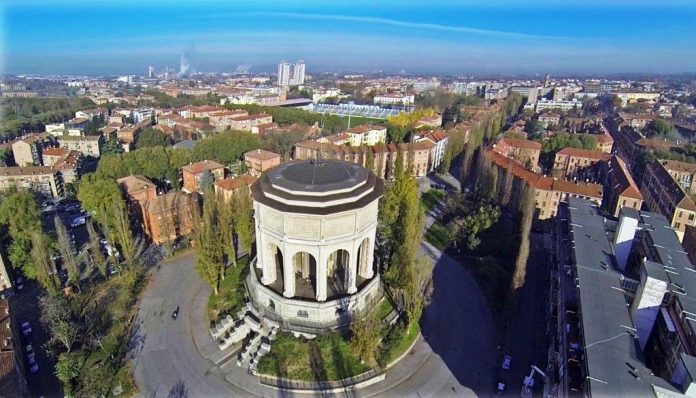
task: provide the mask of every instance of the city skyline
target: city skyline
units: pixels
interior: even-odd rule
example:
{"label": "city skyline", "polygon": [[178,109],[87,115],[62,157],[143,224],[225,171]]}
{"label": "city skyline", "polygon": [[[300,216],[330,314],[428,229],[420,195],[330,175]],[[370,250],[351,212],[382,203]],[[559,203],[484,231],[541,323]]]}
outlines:
{"label": "city skyline", "polygon": [[507,1],[478,2],[465,6],[449,1],[430,2],[426,11],[418,2],[405,2],[398,7],[359,1],[348,4],[329,2],[318,7],[313,3],[241,2],[232,6],[212,1],[194,5],[186,2],[167,3],[158,1],[142,4],[130,1],[93,4],[81,1],[31,2],[8,1],[3,6],[2,71],[6,73],[115,74],[145,74],[151,64],[159,74],[167,67],[178,69],[182,54],[187,54],[191,71],[232,72],[240,66],[250,65],[250,72],[274,72],[280,59],[303,59],[310,67],[307,73],[329,71],[432,73],[439,74],[493,73],[678,73],[696,71],[696,51],[688,40],[696,35],[696,26],[691,22],[696,14],[696,5],[685,2],[648,1],[635,5],[625,1],[597,2],[566,2],[564,6],[536,0],[519,6]]}

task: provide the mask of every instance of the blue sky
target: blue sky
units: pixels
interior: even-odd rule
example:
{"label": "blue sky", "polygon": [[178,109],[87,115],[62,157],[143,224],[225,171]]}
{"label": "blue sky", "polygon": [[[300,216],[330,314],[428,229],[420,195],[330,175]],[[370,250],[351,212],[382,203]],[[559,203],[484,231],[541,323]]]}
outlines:
{"label": "blue sky", "polygon": [[178,68],[181,54],[188,51],[193,68],[200,71],[233,71],[240,65],[250,65],[253,72],[272,71],[279,59],[305,59],[308,73],[320,71],[375,71],[460,74],[475,73],[527,73],[696,72],[696,1],[659,0],[471,1],[330,1],[134,1],[0,0],[2,71],[12,73],[64,73],[105,74],[144,73],[149,64],[159,71],[167,67]]}

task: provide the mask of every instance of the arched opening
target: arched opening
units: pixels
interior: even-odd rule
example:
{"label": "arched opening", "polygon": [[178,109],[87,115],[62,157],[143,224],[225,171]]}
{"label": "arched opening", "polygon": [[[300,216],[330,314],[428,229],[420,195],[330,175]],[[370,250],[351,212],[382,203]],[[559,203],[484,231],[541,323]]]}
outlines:
{"label": "arched opening", "polygon": [[271,242],[268,246],[269,253],[267,261],[273,261],[273,267],[274,269],[272,273],[273,277],[273,282],[269,286],[275,291],[280,294],[282,294],[284,288],[283,271],[283,254],[280,248]]}
{"label": "arched opening", "polygon": [[298,252],[293,255],[292,260],[293,271],[295,276],[295,295],[298,296],[308,298],[315,298],[316,294],[316,285],[317,265],[314,256],[307,252]]}
{"label": "arched opening", "polygon": [[358,260],[357,264],[358,268],[358,275],[362,277],[369,275],[369,270],[372,266],[372,264],[369,264],[370,252],[369,254],[370,246],[370,238],[364,238],[359,247],[358,254]]}
{"label": "arched opening", "polygon": [[330,254],[327,261],[327,274],[328,282],[327,280],[328,296],[331,296],[343,294],[347,292],[349,261],[349,253],[347,250],[339,249]]}

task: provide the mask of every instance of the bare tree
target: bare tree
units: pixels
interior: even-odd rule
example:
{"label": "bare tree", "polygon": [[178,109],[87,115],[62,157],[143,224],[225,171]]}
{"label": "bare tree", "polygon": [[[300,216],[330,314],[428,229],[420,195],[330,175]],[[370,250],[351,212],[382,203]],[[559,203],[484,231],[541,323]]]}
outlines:
{"label": "bare tree", "polygon": [[100,238],[94,227],[94,223],[90,220],[87,224],[87,230],[89,238],[88,247],[88,252],[90,256],[92,265],[97,268],[100,273],[103,277],[107,278],[108,274],[107,270],[109,261],[109,259],[105,257],[101,250]]}
{"label": "bare tree", "polygon": [[72,246],[71,239],[67,230],[60,218],[56,215],[54,218],[58,247],[61,254],[63,266],[67,272],[68,277],[68,281],[79,288],[80,274],[80,269],[78,261]]}

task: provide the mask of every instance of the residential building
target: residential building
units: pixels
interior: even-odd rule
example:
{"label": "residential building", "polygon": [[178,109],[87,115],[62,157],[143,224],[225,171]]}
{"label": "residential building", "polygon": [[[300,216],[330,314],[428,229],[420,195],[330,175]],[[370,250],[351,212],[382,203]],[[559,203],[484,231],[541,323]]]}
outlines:
{"label": "residential building", "polygon": [[613,138],[609,134],[603,133],[599,134],[591,135],[592,139],[593,137],[597,143],[597,149],[602,152],[608,153],[612,153],[612,152],[614,142]]}
{"label": "residential building", "polygon": [[218,110],[209,114],[208,118],[211,125],[214,126],[216,131],[221,131],[230,129],[235,118],[241,117],[248,116],[248,112],[244,110]]}
{"label": "residential building", "polygon": [[0,167],[0,192],[9,188],[26,189],[36,192],[46,197],[50,198],[62,196],[63,190],[62,183],[57,174],[52,168],[44,166],[29,166],[25,167]]}
{"label": "residential building", "polygon": [[215,182],[214,187],[216,195],[221,195],[227,203],[228,202],[244,187],[249,188],[259,177],[248,175],[241,175],[241,176],[219,180]]}
{"label": "residential building", "polygon": [[57,138],[60,147],[80,152],[85,156],[98,158],[100,155],[100,149],[104,139],[102,135],[90,135],[86,136],[81,136],[77,137],[71,136],[62,136]]}
{"label": "residential building", "polygon": [[513,86],[508,90],[512,94],[517,94],[527,98],[526,102],[532,104],[536,102],[538,98],[539,91],[539,87],[533,86]]}
{"label": "residential building", "polygon": [[191,193],[196,192],[200,193],[201,179],[207,175],[211,178],[210,182],[211,184],[218,180],[223,179],[225,175],[223,165],[217,162],[208,160],[204,160],[184,166],[182,169],[183,179],[183,190]]}
{"label": "residential building", "polygon": [[295,63],[291,64],[285,61],[281,61],[278,66],[277,79],[277,84],[280,86],[296,86],[304,84],[305,76],[305,63],[301,60]]}
{"label": "residential building", "polygon": [[541,145],[539,142],[523,139],[519,139],[502,137],[494,143],[492,147],[494,151],[508,158],[513,159],[519,163],[530,169],[536,169],[538,164],[541,149]]}
{"label": "residential building", "polygon": [[125,193],[126,195],[129,211],[129,213],[139,221],[144,231],[145,229],[145,209],[148,202],[153,200],[157,197],[156,185],[144,176],[136,175],[130,175],[117,180],[117,182]]}
{"label": "residential building", "polygon": [[415,96],[412,94],[390,93],[384,94],[378,94],[373,97],[373,103],[377,105],[407,106],[414,105],[415,101]]}
{"label": "residential building", "polygon": [[63,185],[77,182],[82,174],[82,169],[83,157],[81,153],[77,151],[69,151],[66,155],[53,164],[52,169],[57,172]]}
{"label": "residential building", "polygon": [[385,126],[367,124],[369,125],[360,125],[347,130],[346,132],[349,137],[349,146],[359,146],[364,145],[371,146],[386,142],[387,130]]}
{"label": "residential building", "polygon": [[44,148],[53,147],[55,143],[49,133],[40,133],[38,134],[33,134],[17,140],[12,145],[12,150],[15,161],[16,164],[20,166],[42,166],[42,152]]}
{"label": "residential building", "polygon": [[318,138],[316,141],[320,143],[328,143],[338,145],[344,145],[348,144],[350,139],[350,135],[345,132],[341,132],[339,133],[333,134],[326,136]]}
{"label": "residential building", "polygon": [[425,116],[417,120],[414,126],[415,129],[424,128],[437,128],[442,126],[442,114],[436,114],[431,116]]}
{"label": "residential building", "polygon": [[13,288],[12,281],[7,271],[7,263],[5,262],[4,253],[0,250],[0,299],[4,300],[13,294]]}
{"label": "residential building", "polygon": [[545,129],[550,127],[551,126],[556,126],[560,124],[560,119],[561,121],[560,115],[553,113],[545,113],[547,114],[542,114],[538,116],[538,120],[539,122]]}
{"label": "residential building", "polygon": [[45,148],[42,152],[42,165],[49,167],[53,165],[67,157],[70,152],[68,149],[59,147],[53,147],[49,148]]}
{"label": "residential building", "polygon": [[263,172],[280,164],[281,162],[281,155],[276,153],[260,149],[245,152],[244,159],[249,171],[252,176],[258,176]]}
{"label": "residential building", "polygon": [[25,360],[25,356],[22,341],[19,335],[18,328],[19,325],[13,324],[10,314],[9,301],[1,298],[0,303],[0,396],[6,398],[23,398],[29,396],[28,386],[23,374]]}
{"label": "residential building", "polygon": [[358,164],[372,171],[379,177],[385,179],[392,179],[394,175],[394,167],[399,153],[404,160],[403,167],[410,167],[415,177],[421,177],[427,174],[430,162],[431,149],[436,145],[427,140],[410,144],[379,144],[372,146],[365,145],[356,147],[321,143],[314,141],[304,141],[296,144],[294,160],[326,159],[336,159]]}
{"label": "residential building", "polygon": [[624,161],[616,155],[612,155],[608,161],[602,163],[604,167],[603,172],[605,176],[604,181],[604,190],[603,205],[617,218],[622,208],[631,208],[637,210],[641,209],[643,201],[643,197],[637,185],[633,179]]}
{"label": "residential building", "polygon": [[548,100],[544,98],[536,102],[535,109],[538,114],[541,110],[550,109],[558,109],[564,111],[568,111],[574,108],[581,109],[582,107],[582,102],[575,100]]}
{"label": "residential building", "polygon": [[426,134],[421,137],[416,139],[416,142],[428,141],[433,143],[434,145],[431,150],[429,158],[429,162],[428,173],[437,170],[440,166],[443,160],[449,142],[449,138],[445,132],[441,131],[435,131]]}
{"label": "residential building", "polygon": [[177,191],[171,191],[165,194],[157,196],[153,199],[146,202],[144,209],[144,227],[145,232],[154,243],[161,244],[174,241],[180,237],[189,235],[194,231],[195,225],[198,220],[197,208],[194,203],[195,199],[190,195]]}
{"label": "residential building", "polygon": [[553,173],[555,177],[562,178],[579,178],[584,179],[588,178],[588,173],[592,173],[595,165],[601,161],[609,161],[612,155],[605,152],[566,147],[556,153],[553,168]]}
{"label": "residential building", "polygon": [[619,91],[614,91],[613,94],[617,96],[622,102],[622,106],[624,107],[628,104],[637,102],[641,100],[653,102],[660,98],[661,94],[658,92],[651,92],[628,90],[623,90]]}
{"label": "residential building", "polygon": [[588,201],[572,198],[559,206],[554,233],[554,248],[547,313],[548,356],[544,392],[556,396],[596,396],[667,397],[688,396],[695,386],[693,378],[695,359],[692,355],[693,333],[689,316],[693,301],[691,288],[696,289],[696,281],[693,268],[666,219],[658,214],[627,209],[622,210],[618,220],[605,218],[597,205]]}
{"label": "residential building", "polygon": [[696,205],[692,199],[672,177],[662,163],[655,161],[648,164],[645,168],[641,189],[646,205],[654,212],[661,214],[667,218],[681,241],[683,237],[686,225],[696,225]]}
{"label": "residential building", "polygon": [[696,263],[696,226],[687,225],[684,232],[684,236],[682,240],[682,245],[688,256],[692,264]]}
{"label": "residential building", "polygon": [[253,115],[240,116],[228,119],[230,129],[235,130],[254,132],[254,128],[258,127],[260,125],[274,122],[272,116],[267,114],[251,114]]}
{"label": "residential building", "polygon": [[696,164],[688,163],[672,160],[660,160],[660,162],[672,177],[682,188],[686,192],[691,195],[696,193],[696,186],[695,182],[696,174]]}
{"label": "residential building", "polygon": [[[534,188],[535,212],[536,219],[547,220],[555,217],[558,209],[558,204],[566,201],[570,198],[581,198],[589,200],[599,205],[602,201],[602,186],[598,184],[570,181],[544,176],[529,170],[520,163],[499,153],[493,149],[485,152],[486,159],[499,169],[499,176],[498,181],[499,189],[511,189],[512,201],[523,200],[522,195],[525,189]],[[506,178],[501,173],[510,173],[513,179],[513,184],[512,188],[504,186]]]}

